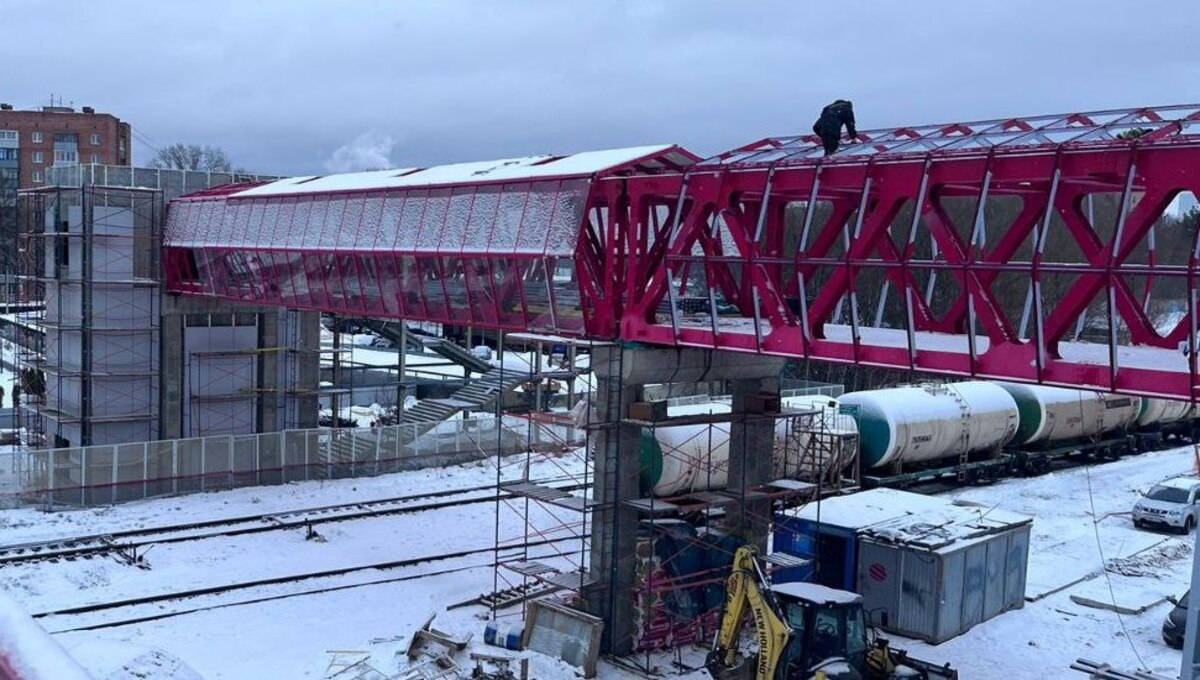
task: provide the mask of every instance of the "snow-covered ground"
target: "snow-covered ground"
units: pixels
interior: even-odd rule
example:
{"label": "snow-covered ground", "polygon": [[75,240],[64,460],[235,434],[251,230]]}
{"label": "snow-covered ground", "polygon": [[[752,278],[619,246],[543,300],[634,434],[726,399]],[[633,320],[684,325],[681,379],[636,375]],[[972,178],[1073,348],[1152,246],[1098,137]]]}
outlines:
{"label": "snow-covered ground", "polygon": [[[1181,655],[1163,644],[1158,632],[1169,605],[1161,601],[1140,615],[1123,616],[1073,603],[1072,594],[1102,601],[1110,599],[1109,582],[1119,605],[1139,606],[1185,590],[1191,541],[1132,529],[1127,513],[1139,493],[1157,480],[1193,470],[1191,448],[1127,458],[1114,463],[956,491],[952,496],[1035,516],[1029,573],[1029,596],[1055,591],[936,647],[895,639],[928,660],[950,661],[970,679],[1073,677],[1067,666],[1079,656],[1174,675]],[[458,634],[475,634],[473,646],[483,651],[484,611],[476,606],[444,611],[446,606],[493,590],[493,571],[483,557],[260,588],[127,611],[39,619],[52,632],[94,622],[212,606],[205,610],[116,628],[60,633],[55,638],[83,657],[121,642],[166,651],[204,678],[325,678],[331,649],[370,652],[372,664],[386,672],[399,671],[410,635],[431,612],[440,612],[437,626]],[[302,532],[286,531],[156,546],[148,552],[148,572],[104,558],[0,569],[0,586],[30,611],[45,612],[83,604],[391,560],[491,545],[497,530],[493,504],[488,503],[320,526],[325,542],[305,541]],[[494,465],[483,464],[362,479],[305,483],[131,503],[117,507],[48,514],[30,510],[0,511],[3,544],[226,516],[233,516],[487,484],[497,479]],[[542,657],[534,661],[532,678],[544,679],[574,677],[569,669]],[[533,508],[535,524],[547,530],[574,519],[569,511]],[[501,505],[500,537],[515,538],[523,533],[518,511]],[[533,477],[554,477],[577,460],[545,459],[534,465]],[[101,677],[193,678],[164,670],[137,677],[129,673]],[[611,665],[602,665],[601,678],[637,678]],[[505,478],[521,476],[520,456],[504,467]],[[690,649],[683,658],[694,665],[702,659],[702,650]],[[334,585],[354,586],[314,595],[305,592]],[[661,657],[655,665],[670,674],[671,657]],[[236,603],[282,595],[293,596],[250,604]],[[708,677],[700,671],[678,676],[692,680]],[[452,567],[456,572],[419,578]]]}
{"label": "snow-covered ground", "polygon": [[[1069,664],[1080,657],[1106,662],[1129,671],[1142,668],[1174,678],[1179,671],[1180,653],[1164,645],[1160,631],[1170,604],[1161,600],[1169,595],[1181,596],[1188,587],[1192,539],[1134,529],[1128,514],[1139,494],[1161,479],[1195,471],[1194,450],[1190,448],[1140,455],[1109,464],[1068,470],[1036,478],[1010,480],[991,486],[956,491],[952,496],[1034,516],[1026,598],[1057,588],[1061,590],[983,624],[960,637],[934,647],[918,643],[909,645],[923,657],[948,661],[967,671],[965,677],[986,679],[1052,677],[1070,677]],[[1072,595],[1134,608],[1158,602],[1140,615],[1128,616],[1075,604]],[[1101,566],[1107,562],[1111,565],[1106,575]]]}

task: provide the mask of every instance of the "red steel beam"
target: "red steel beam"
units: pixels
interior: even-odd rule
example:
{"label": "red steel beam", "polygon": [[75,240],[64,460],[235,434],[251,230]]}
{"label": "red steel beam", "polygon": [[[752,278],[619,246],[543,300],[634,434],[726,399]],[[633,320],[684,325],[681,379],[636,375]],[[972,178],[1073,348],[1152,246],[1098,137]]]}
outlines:
{"label": "red steel beam", "polygon": [[[645,222],[647,206],[676,205],[676,226],[646,241],[651,231],[634,231],[622,252],[653,254],[629,260],[628,288],[621,312],[621,339],[915,369],[939,373],[1098,388],[1195,400],[1195,366],[1186,343],[1197,323],[1191,310],[1167,332],[1160,332],[1146,310],[1151,283],[1181,282],[1189,297],[1171,301],[1192,310],[1197,259],[1194,251],[1185,266],[1133,262],[1130,255],[1143,248],[1168,204],[1182,191],[1200,192],[1200,140],[1192,129],[1200,118],[1200,106],[1066,116],[870,133],[828,160],[815,155],[817,142],[804,137],[765,140],[706,161],[677,176],[621,179],[631,207],[630,222]],[[1017,197],[1022,203],[1011,225],[982,248],[956,229],[941,200],[952,197],[985,197],[988,201]],[[713,318],[662,308],[678,271],[704,265],[718,293],[738,309]],[[904,311],[880,328],[856,308],[875,292],[857,287],[869,273],[884,281]],[[1108,342],[1075,343],[1067,337],[1090,307],[1111,297],[1113,324]],[[814,195],[828,216],[792,254],[782,253],[780,244],[797,242],[798,221],[768,218],[807,206]],[[1034,286],[1025,336],[1019,334],[1020,315],[1004,305],[1001,275]],[[1116,226],[1091,225],[1080,204],[1093,192],[1120,197]],[[958,283],[940,318],[925,302],[917,278],[941,275]],[[917,254],[916,238],[903,239],[901,223],[919,209],[918,238],[936,241],[939,255]],[[957,142],[991,134],[1021,140],[973,147]],[[1082,255],[1074,260],[1063,255],[1064,238]],[[1135,280],[1146,281],[1145,293],[1135,293]],[[818,291],[812,287],[818,272],[825,272]],[[734,244],[736,252],[724,252],[721,244]]]}

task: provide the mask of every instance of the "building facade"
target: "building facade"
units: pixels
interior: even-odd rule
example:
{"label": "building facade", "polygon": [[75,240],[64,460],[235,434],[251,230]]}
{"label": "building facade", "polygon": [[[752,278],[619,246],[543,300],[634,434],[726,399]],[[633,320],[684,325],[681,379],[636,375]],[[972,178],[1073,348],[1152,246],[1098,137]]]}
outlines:
{"label": "building facade", "polygon": [[[0,281],[12,282],[18,270],[17,243],[17,190],[46,186],[49,168],[63,165],[97,164],[131,166],[131,126],[113,115],[97,112],[89,106],[77,111],[71,107],[49,106],[36,110],[17,110],[7,104],[0,103]],[[9,285],[0,286],[7,291]]]}

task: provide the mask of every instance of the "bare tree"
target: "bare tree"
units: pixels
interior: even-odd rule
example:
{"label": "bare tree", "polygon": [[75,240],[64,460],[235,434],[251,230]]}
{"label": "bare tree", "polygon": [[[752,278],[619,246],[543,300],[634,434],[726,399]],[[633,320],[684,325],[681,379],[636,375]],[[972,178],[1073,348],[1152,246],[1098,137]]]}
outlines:
{"label": "bare tree", "polygon": [[177,142],[158,150],[152,162],[153,167],[161,168],[223,172],[233,171],[233,167],[228,155],[223,149],[210,145],[192,144]]}

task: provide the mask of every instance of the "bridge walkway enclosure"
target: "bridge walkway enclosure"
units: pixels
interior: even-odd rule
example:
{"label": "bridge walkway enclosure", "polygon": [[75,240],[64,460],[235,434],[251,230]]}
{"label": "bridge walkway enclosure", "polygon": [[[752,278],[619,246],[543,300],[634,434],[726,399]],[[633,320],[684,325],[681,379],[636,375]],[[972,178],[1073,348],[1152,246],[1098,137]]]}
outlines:
{"label": "bridge walkway enclosure", "polygon": [[1175,215],[1180,198],[1200,194],[1200,104],[865,130],[827,159],[813,136],[767,138],[702,161],[679,147],[665,146],[318,177],[227,187],[176,200],[171,205],[165,239],[168,289],[180,293],[348,313],[673,346],[699,347],[913,369],[943,374],[1078,386],[1195,400],[1198,248],[1195,214]]}

